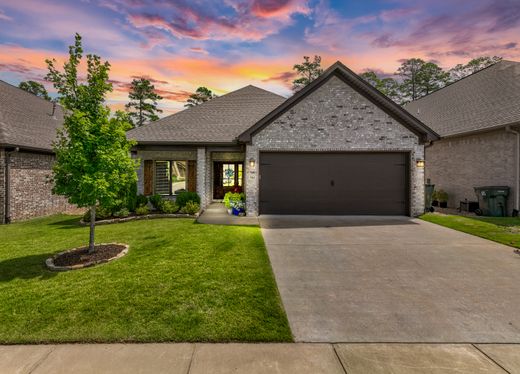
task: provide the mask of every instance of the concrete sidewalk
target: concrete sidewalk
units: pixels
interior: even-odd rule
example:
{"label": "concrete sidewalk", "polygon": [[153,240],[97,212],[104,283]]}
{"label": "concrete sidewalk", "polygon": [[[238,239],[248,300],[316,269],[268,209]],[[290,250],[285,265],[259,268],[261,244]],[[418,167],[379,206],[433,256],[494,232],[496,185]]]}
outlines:
{"label": "concrete sidewalk", "polygon": [[13,346],[0,346],[0,373],[32,373],[37,374],[50,373],[54,374],[67,373],[170,373],[174,374],[227,373],[296,373],[301,374],[336,373],[341,374],[376,373],[440,373],[520,373],[520,345],[494,344],[371,344],[187,344],[166,344],[84,344]]}

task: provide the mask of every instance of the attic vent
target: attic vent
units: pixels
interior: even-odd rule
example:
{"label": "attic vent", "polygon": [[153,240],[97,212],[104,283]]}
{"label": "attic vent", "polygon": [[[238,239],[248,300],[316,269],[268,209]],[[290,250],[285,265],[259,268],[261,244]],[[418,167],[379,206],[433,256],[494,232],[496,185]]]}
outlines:
{"label": "attic vent", "polygon": [[420,108],[417,108],[417,114],[420,114]]}

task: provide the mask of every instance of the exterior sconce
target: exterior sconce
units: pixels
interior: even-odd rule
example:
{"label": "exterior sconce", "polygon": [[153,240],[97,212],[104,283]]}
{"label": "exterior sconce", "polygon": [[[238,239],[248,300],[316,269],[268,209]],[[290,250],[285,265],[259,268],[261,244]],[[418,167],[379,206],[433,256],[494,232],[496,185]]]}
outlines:
{"label": "exterior sconce", "polygon": [[251,168],[255,168],[255,164],[256,164],[254,159],[252,158],[250,158],[249,161],[249,165]]}
{"label": "exterior sconce", "polygon": [[424,168],[425,166],[425,161],[423,159],[420,159],[416,160],[416,166],[419,168]]}

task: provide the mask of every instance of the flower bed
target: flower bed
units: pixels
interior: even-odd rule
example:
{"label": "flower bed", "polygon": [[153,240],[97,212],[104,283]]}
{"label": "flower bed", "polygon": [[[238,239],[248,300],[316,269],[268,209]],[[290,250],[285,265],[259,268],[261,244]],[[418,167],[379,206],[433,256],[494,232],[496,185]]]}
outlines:
{"label": "flower bed", "polygon": [[104,243],[95,245],[97,251],[92,254],[88,253],[88,247],[81,247],[68,250],[61,252],[46,260],[46,265],[50,270],[57,271],[64,271],[80,269],[104,263],[120,258],[128,253],[129,246],[127,244],[115,243]]}
{"label": "flower bed", "polygon": [[[181,213],[168,214],[164,213],[152,213],[154,214],[140,215],[132,215],[127,217],[119,218],[110,218],[96,221],[96,225],[101,225],[108,224],[125,222],[137,220],[155,219],[162,218],[197,218],[199,215],[199,213],[193,214],[193,215]],[[91,222],[86,222],[82,219],[79,223],[84,226],[88,226]]]}

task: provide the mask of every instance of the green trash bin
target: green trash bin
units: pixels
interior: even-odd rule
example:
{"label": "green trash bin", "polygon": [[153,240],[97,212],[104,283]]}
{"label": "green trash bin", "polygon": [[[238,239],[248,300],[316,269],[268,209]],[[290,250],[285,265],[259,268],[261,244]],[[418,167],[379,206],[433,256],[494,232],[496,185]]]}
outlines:
{"label": "green trash bin", "polygon": [[507,216],[507,199],[509,195],[510,188],[506,186],[485,186],[483,187],[475,187],[474,189],[479,201],[479,207],[483,215],[487,216],[502,217]]}

